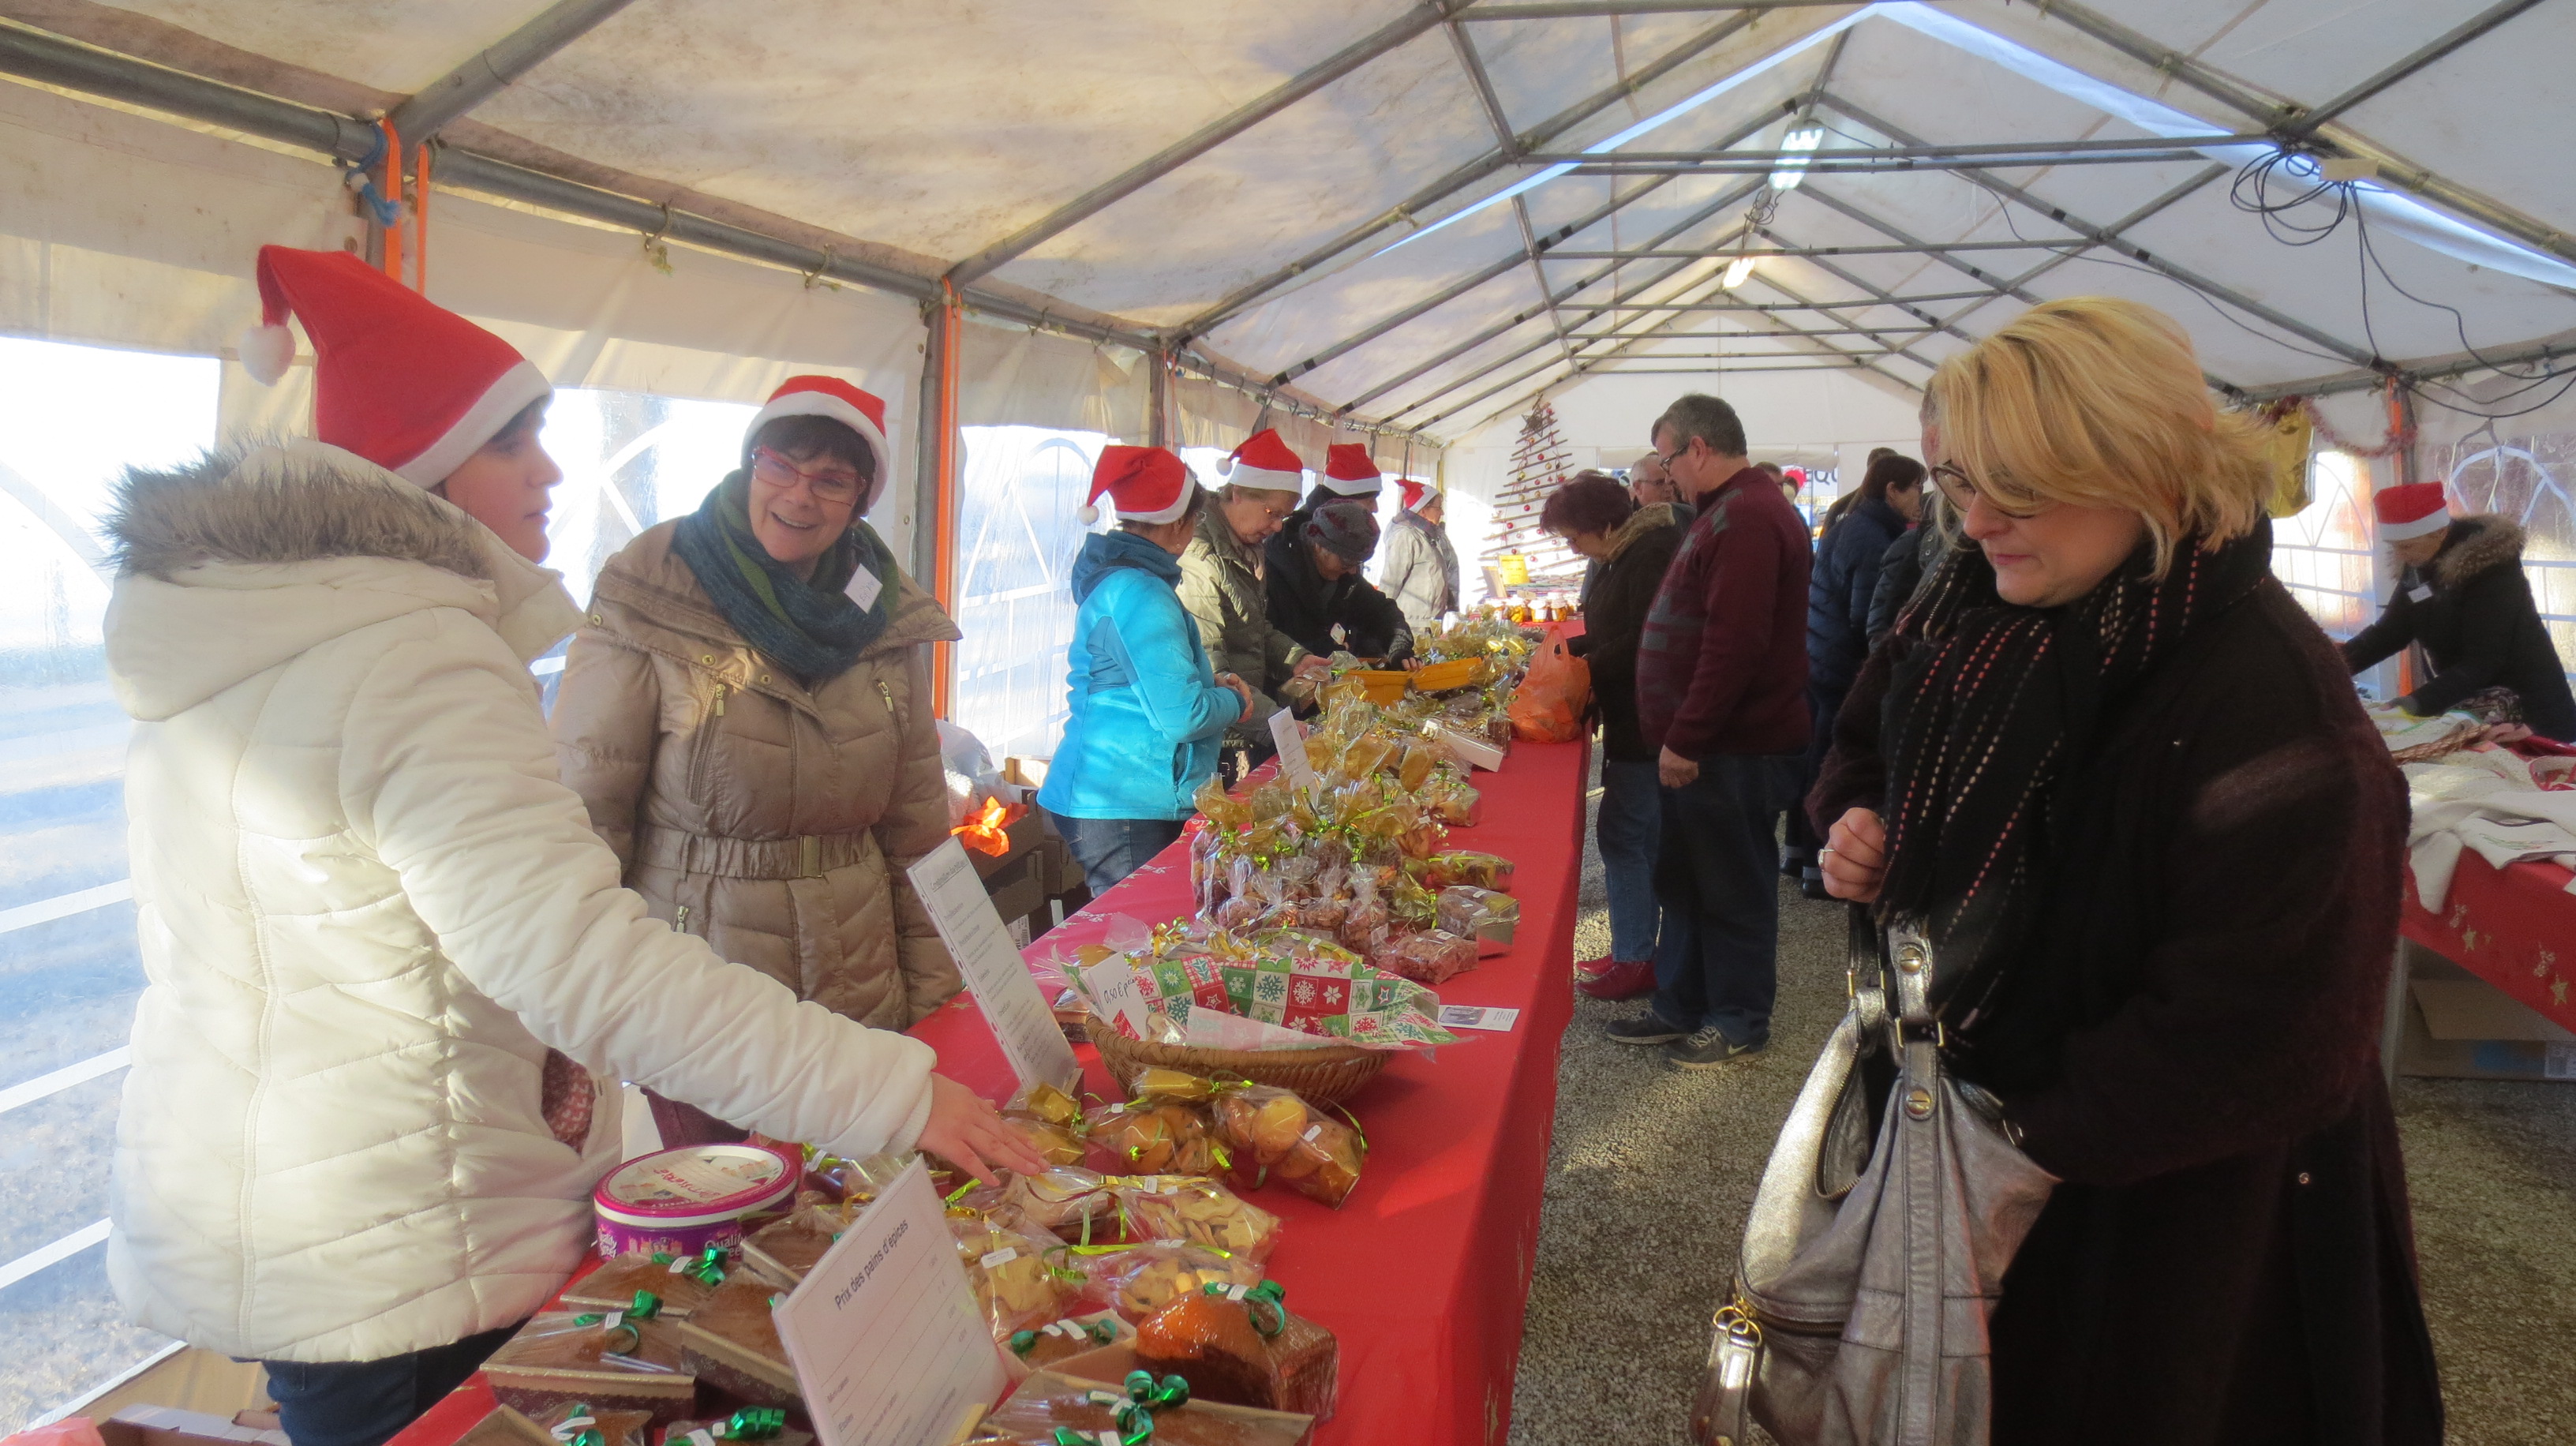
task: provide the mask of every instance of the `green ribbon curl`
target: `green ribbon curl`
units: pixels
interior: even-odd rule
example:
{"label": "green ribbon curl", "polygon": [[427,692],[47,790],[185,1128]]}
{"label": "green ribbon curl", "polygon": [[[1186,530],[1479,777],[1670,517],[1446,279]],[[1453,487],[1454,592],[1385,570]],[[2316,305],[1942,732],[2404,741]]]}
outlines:
{"label": "green ribbon curl", "polygon": [[761,1440],[778,1436],[784,1430],[786,1413],[782,1407],[746,1407],[737,1410],[725,1421],[717,1424],[711,1433],[723,1440]]}

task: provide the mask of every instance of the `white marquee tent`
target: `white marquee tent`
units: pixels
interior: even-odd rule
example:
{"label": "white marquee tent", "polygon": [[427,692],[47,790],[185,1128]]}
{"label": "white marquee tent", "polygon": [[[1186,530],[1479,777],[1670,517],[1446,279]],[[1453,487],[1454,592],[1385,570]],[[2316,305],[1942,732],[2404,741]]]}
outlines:
{"label": "white marquee tent", "polygon": [[[227,431],[300,425],[306,391],[259,388],[223,357],[257,310],[249,266],[259,243],[358,247],[519,344],[565,390],[549,440],[571,469],[557,552],[574,574],[705,488],[747,404],[793,370],[830,369],[884,394],[916,470],[875,519],[967,621],[954,697],[989,738],[1041,737],[1061,676],[1059,579],[1087,457],[1104,441],[1168,441],[1202,464],[1267,420],[1318,461],[1329,440],[1369,440],[1382,464],[1490,498],[1528,404],[1555,401],[1580,465],[1626,463],[1671,395],[1697,388],[1735,399],[1762,454],[1832,466],[1854,447],[1907,443],[1929,369],[2033,300],[2104,291],[2153,303],[2191,330],[2212,383],[2240,402],[2318,398],[2317,506],[2282,524],[2281,570],[2330,627],[2356,623],[2371,605],[2369,486],[2422,475],[2529,522],[2543,607],[2576,657],[2576,531],[2564,489],[2576,442],[2576,180],[2550,162],[2576,144],[2576,108],[2553,102],[2576,44],[2576,9],[2529,0],[1735,0],[1312,0],[1304,5],[801,0],[0,0],[0,487],[10,579],[0,588],[1,693],[24,697],[0,746],[0,826],[24,860],[0,871],[0,972],[31,1001],[0,1077],[0,1134],[39,1119],[84,1150],[114,1072],[132,957],[42,935],[123,906],[113,796],[122,723],[96,682],[97,516],[113,468]],[[0,1428],[60,1406],[160,1347],[114,1330],[96,1289],[97,1202],[74,1193],[0,1242],[0,1316],[43,1362],[0,1390]],[[408,207],[386,229],[368,202],[400,194]]]}

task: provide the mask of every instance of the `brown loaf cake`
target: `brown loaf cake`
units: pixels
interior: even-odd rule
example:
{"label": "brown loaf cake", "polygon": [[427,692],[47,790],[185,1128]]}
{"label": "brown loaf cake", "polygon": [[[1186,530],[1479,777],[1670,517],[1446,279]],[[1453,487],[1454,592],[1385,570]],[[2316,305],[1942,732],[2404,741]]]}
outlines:
{"label": "brown loaf cake", "polygon": [[744,1263],[779,1287],[793,1288],[813,1269],[835,1241],[844,1223],[843,1212],[828,1206],[803,1208],[786,1218],[769,1224],[747,1238],[743,1247]]}
{"label": "brown loaf cake", "polygon": [[661,1301],[659,1316],[674,1320],[686,1317],[712,1294],[712,1288],[691,1275],[674,1272],[669,1261],[657,1262],[650,1254],[630,1253],[616,1257],[566,1288],[561,1300],[565,1308],[586,1312],[626,1309],[639,1291],[650,1292]]}
{"label": "brown loaf cake", "polygon": [[499,1402],[534,1418],[557,1406],[579,1402],[601,1410],[646,1412],[656,1425],[684,1416],[695,1400],[695,1379],[684,1365],[676,1326],[657,1319],[631,1323],[640,1338],[634,1350],[622,1354],[610,1351],[611,1333],[605,1323],[581,1325],[573,1312],[541,1312],[488,1359],[483,1368]]}
{"label": "brown loaf cake", "polygon": [[678,1324],[680,1356],[687,1369],[716,1388],[753,1405],[774,1406],[802,1405],[797,1380],[776,1328],[771,1303],[779,1288],[744,1274],[727,1280],[689,1320]]}
{"label": "brown loaf cake", "polygon": [[1193,1393],[1212,1400],[1329,1418],[1337,1394],[1338,1342],[1331,1331],[1311,1321],[1283,1311],[1284,1326],[1276,1336],[1263,1336],[1254,1323],[1256,1308],[1247,1303],[1204,1292],[1178,1299],[1139,1326],[1135,1349],[1138,1366],[1158,1375],[1178,1374],[1190,1383]]}
{"label": "brown loaf cake", "polygon": [[[1056,1429],[1069,1428],[1078,1432],[1116,1431],[1115,1402],[1124,1399],[1123,1391],[1107,1383],[1040,1370],[988,1417],[972,1440],[994,1446],[1054,1446]],[[1311,1437],[1311,1417],[1193,1401],[1155,1414],[1153,1446],[1301,1446]]]}

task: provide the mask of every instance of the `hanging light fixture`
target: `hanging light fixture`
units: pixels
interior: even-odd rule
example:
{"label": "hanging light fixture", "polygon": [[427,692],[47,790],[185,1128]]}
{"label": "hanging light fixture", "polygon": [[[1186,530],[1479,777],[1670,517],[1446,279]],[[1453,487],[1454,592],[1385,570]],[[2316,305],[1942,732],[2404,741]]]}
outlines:
{"label": "hanging light fixture", "polygon": [[1721,288],[1731,291],[1739,287],[1752,273],[1755,267],[1755,258],[1748,255],[1738,255],[1728,265],[1721,279]]}
{"label": "hanging light fixture", "polygon": [[1768,184],[1774,190],[1783,192],[1796,188],[1800,183],[1809,163],[1807,156],[1819,148],[1827,133],[1808,116],[1793,127],[1782,140],[1781,150],[1786,153],[1802,153],[1786,159],[1769,175]]}

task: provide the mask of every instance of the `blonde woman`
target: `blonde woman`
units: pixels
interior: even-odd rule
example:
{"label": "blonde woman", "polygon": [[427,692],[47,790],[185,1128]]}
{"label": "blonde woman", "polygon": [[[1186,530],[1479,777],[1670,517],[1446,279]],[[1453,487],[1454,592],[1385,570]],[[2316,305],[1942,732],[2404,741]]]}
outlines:
{"label": "blonde woman", "polygon": [[2078,298],[2036,307],[1942,367],[1929,385],[1942,450],[1932,469],[1965,535],[1858,677],[1809,810],[1830,835],[1822,863],[1834,893],[1925,924],[1937,944],[1935,987],[1954,1068],[2000,1098],[2010,1131],[2059,1184],[2007,1275],[1992,1320],[1996,1443],[2435,1443],[2442,1411],[2417,1289],[2403,1169],[2375,1049],[2397,915],[2406,796],[2332,646],[2270,575],[2264,456],[2250,429],[2214,407],[2187,339],[2164,315],[2122,299]]}

